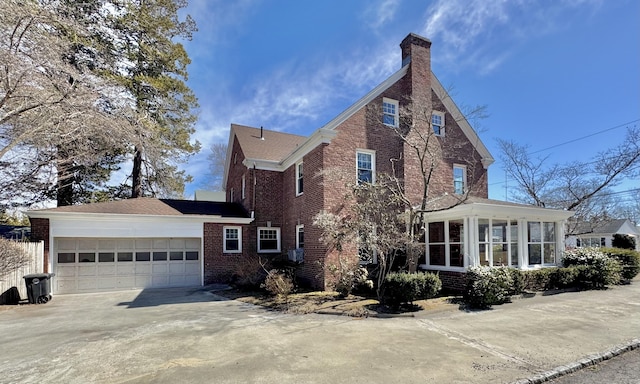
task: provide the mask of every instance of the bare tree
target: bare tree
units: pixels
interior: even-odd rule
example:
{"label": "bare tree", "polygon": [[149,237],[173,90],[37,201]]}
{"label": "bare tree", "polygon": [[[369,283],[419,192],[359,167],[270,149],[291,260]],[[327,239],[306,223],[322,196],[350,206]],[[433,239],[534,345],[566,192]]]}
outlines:
{"label": "bare tree", "polygon": [[3,277],[27,264],[30,260],[29,255],[25,251],[17,242],[3,238],[0,238],[0,278]]}
{"label": "bare tree", "polygon": [[[429,213],[449,209],[465,202],[469,196],[486,189],[486,174],[476,149],[477,141],[471,141],[458,129],[460,124],[466,121],[462,113],[452,116],[453,121],[440,128],[452,130],[447,134],[432,126],[433,107],[431,102],[408,96],[402,103],[398,114],[399,122],[385,125],[381,118],[384,114],[378,106],[369,105],[367,112],[368,120],[393,132],[398,144],[398,156],[392,159],[388,171],[377,173],[374,184],[345,182],[347,193],[341,204],[327,212],[322,212],[316,216],[314,224],[322,229],[324,242],[340,253],[345,251],[353,255],[375,257],[377,263],[378,297],[382,296],[384,289],[384,279],[394,265],[399,254],[404,254],[408,258],[405,267],[414,272],[419,258],[425,251],[425,224]],[[453,185],[435,182],[437,175],[450,172],[447,168],[454,163],[464,163],[467,168],[467,183],[459,193],[453,193]],[[348,170],[329,170],[330,174],[337,175],[353,180],[353,173]],[[485,114],[485,107],[478,107],[470,111],[477,117]],[[336,185],[336,179],[324,174],[325,184],[328,180],[332,185]],[[438,110],[446,111],[445,106],[435,105]],[[402,175],[417,167],[407,178]]]}
{"label": "bare tree", "polygon": [[222,182],[224,174],[225,162],[226,159],[227,145],[222,143],[215,143],[211,145],[210,150],[211,151],[208,157],[210,168],[210,180],[208,186],[212,191],[222,191]]}
{"label": "bare tree", "polygon": [[620,145],[597,153],[590,162],[572,162],[562,165],[546,165],[547,158],[532,159],[528,153],[528,147],[507,141],[499,141],[507,174],[517,182],[517,189],[514,195],[518,201],[535,204],[544,207],[576,211],[574,224],[569,227],[568,234],[580,234],[576,231],[584,231],[585,226],[576,224],[590,222],[592,226],[597,226],[610,219],[612,210],[610,200],[606,198],[611,188],[626,178],[633,179],[640,176],[640,129],[635,127],[628,129],[624,140]]}

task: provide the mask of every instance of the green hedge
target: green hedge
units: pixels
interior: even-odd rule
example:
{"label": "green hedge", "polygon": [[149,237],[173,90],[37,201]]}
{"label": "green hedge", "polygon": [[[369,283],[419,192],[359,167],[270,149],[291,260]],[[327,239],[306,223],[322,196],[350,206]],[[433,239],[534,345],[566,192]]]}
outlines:
{"label": "green hedge", "polygon": [[507,267],[471,267],[467,273],[467,280],[466,289],[463,296],[465,301],[470,307],[477,308],[488,308],[494,305],[504,303],[510,301],[510,296],[518,291],[517,282],[513,277],[518,275],[518,270]]}
{"label": "green hedge", "polygon": [[397,307],[405,303],[413,304],[413,301],[431,298],[436,296],[441,289],[442,285],[440,278],[436,274],[417,272],[419,273],[394,272],[388,274],[385,279],[383,297],[383,303],[393,307]]}
{"label": "green hedge", "polygon": [[636,277],[640,272],[640,252],[634,251],[634,250],[615,248],[602,248],[601,251],[608,256],[617,260],[622,264],[622,279],[629,281]]}

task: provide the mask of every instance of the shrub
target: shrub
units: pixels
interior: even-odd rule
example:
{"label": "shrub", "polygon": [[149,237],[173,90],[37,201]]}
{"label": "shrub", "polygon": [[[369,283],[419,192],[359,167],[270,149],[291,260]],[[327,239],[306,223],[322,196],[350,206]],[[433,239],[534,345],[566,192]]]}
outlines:
{"label": "shrub", "polygon": [[385,281],[383,297],[383,303],[397,308],[402,303],[413,303],[413,301],[431,298],[436,296],[441,289],[442,286],[440,278],[436,275],[431,273],[422,273],[392,272],[385,277]]}
{"label": "shrub", "polygon": [[352,256],[338,255],[337,259],[327,263],[325,268],[329,273],[332,276],[331,283],[334,290],[344,297],[349,296],[354,289],[361,287],[371,289],[373,288],[373,282],[368,277],[368,270],[358,264],[359,258],[356,256]]}
{"label": "shrub", "polygon": [[622,277],[622,264],[617,260],[604,254],[599,248],[579,248],[571,250],[565,251],[563,259],[564,267],[577,266],[578,270],[577,282],[581,288],[592,289],[590,288],[600,289],[613,284],[619,284]]}
{"label": "shrub", "polygon": [[640,252],[634,251],[634,250],[615,248],[602,248],[601,251],[607,255],[617,260],[621,263],[623,268],[622,273],[622,279],[627,280],[631,280],[640,273]]}
{"label": "shrub", "polygon": [[293,280],[285,271],[273,269],[268,272],[262,287],[266,289],[270,293],[275,296],[282,297],[286,298],[293,290]]}
{"label": "shrub", "polygon": [[573,266],[572,267],[560,268],[555,268],[552,274],[552,278],[550,280],[551,285],[555,288],[565,288],[572,287],[576,285],[576,281],[579,275],[579,271],[577,267]]}
{"label": "shrub", "polygon": [[615,248],[635,250],[636,244],[636,239],[631,236],[627,235],[619,234],[615,234],[613,235],[612,246]]}
{"label": "shrub", "polygon": [[29,255],[20,244],[12,240],[0,238],[0,277],[9,274],[30,262],[30,257]]}
{"label": "shrub", "polygon": [[464,300],[470,307],[477,308],[488,308],[494,305],[501,304],[509,301],[511,293],[516,291],[514,282],[512,277],[513,275],[509,267],[482,267],[470,267],[467,273],[467,286],[464,295]]}
{"label": "shrub", "polygon": [[259,289],[265,281],[266,273],[259,256],[253,255],[252,256],[242,257],[234,266],[232,281],[237,288],[241,290],[252,290]]}

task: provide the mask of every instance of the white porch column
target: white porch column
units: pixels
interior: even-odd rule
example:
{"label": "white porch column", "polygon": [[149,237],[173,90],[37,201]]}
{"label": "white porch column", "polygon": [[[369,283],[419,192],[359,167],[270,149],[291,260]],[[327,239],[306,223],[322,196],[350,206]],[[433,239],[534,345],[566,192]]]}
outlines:
{"label": "white porch column", "polygon": [[521,269],[526,269],[528,266],[528,258],[527,235],[527,219],[518,219],[518,262]]}
{"label": "white porch column", "polygon": [[555,223],[556,227],[556,265],[561,265],[561,261],[566,246],[565,241],[565,221],[559,221]]}
{"label": "white porch column", "polygon": [[475,216],[471,216],[469,217],[465,217],[465,234],[466,238],[465,245],[465,252],[467,256],[468,261],[468,265],[465,264],[466,267],[473,267],[479,265],[478,246],[477,247],[478,238],[477,240],[478,226],[478,218]]}

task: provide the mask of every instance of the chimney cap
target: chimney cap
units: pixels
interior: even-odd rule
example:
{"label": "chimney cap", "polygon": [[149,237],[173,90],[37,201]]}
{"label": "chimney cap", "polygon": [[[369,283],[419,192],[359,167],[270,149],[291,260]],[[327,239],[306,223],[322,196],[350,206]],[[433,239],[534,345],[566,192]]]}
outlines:
{"label": "chimney cap", "polygon": [[429,48],[432,42],[428,39],[414,33],[411,33],[405,37],[399,46],[403,47],[407,45],[417,45]]}

